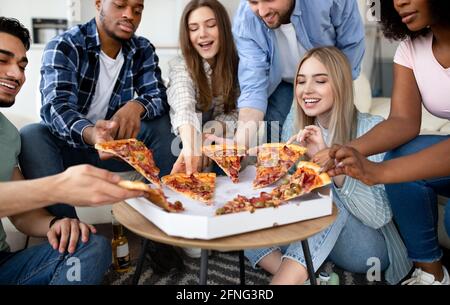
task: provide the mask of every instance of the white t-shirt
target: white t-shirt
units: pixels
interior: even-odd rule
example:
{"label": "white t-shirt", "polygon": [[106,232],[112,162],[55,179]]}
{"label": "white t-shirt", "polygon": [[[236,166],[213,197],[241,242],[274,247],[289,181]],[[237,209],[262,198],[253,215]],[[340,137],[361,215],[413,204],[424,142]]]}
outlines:
{"label": "white t-shirt", "polygon": [[414,75],[422,98],[422,103],[429,112],[438,117],[445,119],[450,119],[450,68],[442,66],[435,57],[432,49],[433,35],[431,32],[425,36],[418,37],[413,40],[409,39],[402,41],[398,47],[394,58],[394,62],[413,70]]}
{"label": "white t-shirt", "polygon": [[99,59],[100,68],[98,81],[97,81],[95,93],[87,115],[86,116],[87,119],[94,123],[98,120],[105,119],[112,93],[117,80],[124,62],[124,58],[121,49],[116,58],[117,59],[112,59],[102,51],[101,51]]}
{"label": "white t-shirt", "polygon": [[287,24],[283,24],[278,28],[274,30],[276,38],[277,44],[277,49],[280,53],[280,60],[282,75],[282,79],[287,82],[293,83],[297,67],[300,60],[306,52],[306,50],[300,43],[297,39],[296,32],[294,27],[292,23]]}

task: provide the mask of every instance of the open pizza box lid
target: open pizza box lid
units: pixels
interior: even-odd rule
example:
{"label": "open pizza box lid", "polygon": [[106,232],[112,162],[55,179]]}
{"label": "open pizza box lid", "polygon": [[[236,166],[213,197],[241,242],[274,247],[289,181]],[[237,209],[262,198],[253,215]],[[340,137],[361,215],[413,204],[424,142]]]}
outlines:
{"label": "open pizza box lid", "polygon": [[216,209],[222,206],[228,201],[233,199],[238,194],[250,197],[258,196],[263,191],[270,192],[275,186],[254,190],[252,184],[256,171],[255,166],[249,166],[239,174],[240,183],[235,184],[226,176],[217,176],[216,187],[213,205],[209,206],[201,202],[190,199],[171,190],[164,186],[164,192],[170,202],[178,200],[183,203],[185,211],[180,213],[169,213],[144,198],[135,198],[126,200],[126,202],[168,235],[173,236],[208,240],[271,227],[329,215],[332,213],[332,200],[329,186],[325,186],[310,193],[289,201],[276,208],[270,208],[256,209],[255,213],[245,212],[215,216]]}

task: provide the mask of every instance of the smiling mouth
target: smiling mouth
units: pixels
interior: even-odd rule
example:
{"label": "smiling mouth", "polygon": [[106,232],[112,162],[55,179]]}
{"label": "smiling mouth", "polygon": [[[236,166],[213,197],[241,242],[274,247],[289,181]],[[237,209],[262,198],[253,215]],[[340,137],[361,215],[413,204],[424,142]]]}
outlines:
{"label": "smiling mouth", "polygon": [[0,85],[3,86],[4,86],[10,89],[16,89],[17,87],[13,85],[7,83],[1,82],[0,81]]}
{"label": "smiling mouth", "polygon": [[208,49],[213,45],[214,41],[210,41],[210,42],[199,43],[198,45],[203,49]]}
{"label": "smiling mouth", "polygon": [[275,19],[275,14],[272,14],[268,16],[263,19],[267,22],[265,23],[273,23]]}
{"label": "smiling mouth", "polygon": [[303,99],[304,103],[307,105],[311,104],[315,104],[319,102],[322,99],[312,98],[306,98],[308,99]]}

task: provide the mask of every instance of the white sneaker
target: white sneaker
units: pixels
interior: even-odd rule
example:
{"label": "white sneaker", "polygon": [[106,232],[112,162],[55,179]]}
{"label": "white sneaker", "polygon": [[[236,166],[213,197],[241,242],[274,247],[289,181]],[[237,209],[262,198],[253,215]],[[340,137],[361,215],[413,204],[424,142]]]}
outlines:
{"label": "white sneaker", "polygon": [[183,248],[184,251],[186,255],[192,258],[200,258],[201,256],[201,248]]}
{"label": "white sneaker", "polygon": [[431,274],[423,271],[421,268],[416,268],[411,277],[411,278],[403,282],[402,285],[450,285],[450,279],[449,274],[447,270],[444,266],[442,266],[444,275],[442,281],[436,281],[434,275]]}
{"label": "white sneaker", "polygon": [[[184,251],[186,255],[192,258],[200,258],[201,256],[201,248],[183,248]],[[210,249],[208,252],[208,255],[209,257],[212,253]]]}

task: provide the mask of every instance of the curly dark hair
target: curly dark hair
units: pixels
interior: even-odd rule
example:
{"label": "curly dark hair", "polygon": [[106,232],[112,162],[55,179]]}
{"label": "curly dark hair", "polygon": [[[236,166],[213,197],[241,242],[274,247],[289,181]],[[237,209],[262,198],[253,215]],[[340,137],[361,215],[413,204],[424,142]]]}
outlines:
{"label": "curly dark hair", "polygon": [[[383,34],[387,38],[397,40],[402,40],[408,37],[413,39],[419,36],[427,34],[430,30],[429,27],[416,32],[410,31],[404,23],[402,23],[400,16],[394,7],[393,0],[380,0],[381,6],[381,21]],[[430,11],[436,23],[448,26],[450,26],[450,0],[428,0]]]}
{"label": "curly dark hair", "polygon": [[17,20],[17,19],[0,16],[0,32],[3,32],[14,36],[21,40],[26,50],[29,50],[31,41],[30,34],[29,30],[21,23]]}

